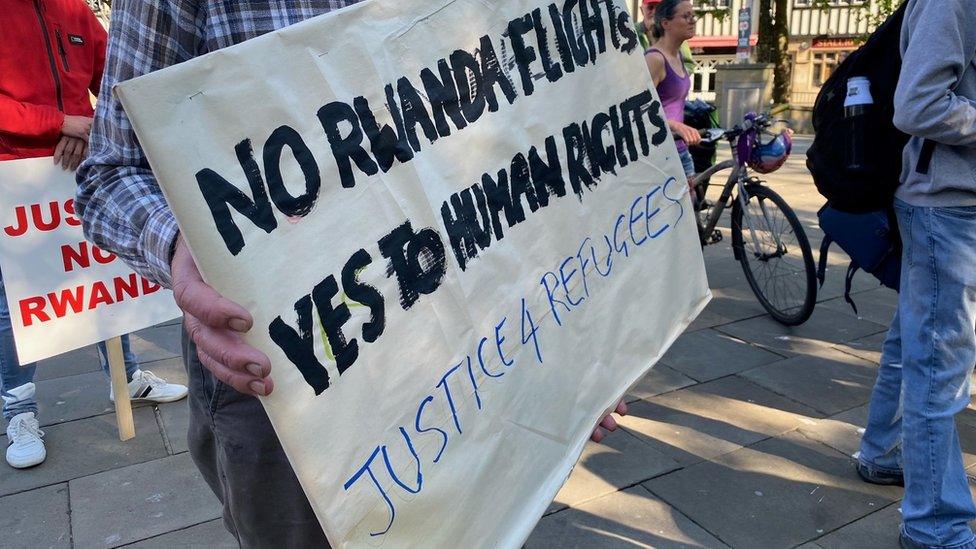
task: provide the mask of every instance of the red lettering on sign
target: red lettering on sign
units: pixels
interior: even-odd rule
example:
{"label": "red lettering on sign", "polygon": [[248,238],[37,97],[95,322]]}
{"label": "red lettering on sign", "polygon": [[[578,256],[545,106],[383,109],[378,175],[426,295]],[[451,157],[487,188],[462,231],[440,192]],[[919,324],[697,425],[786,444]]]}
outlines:
{"label": "red lettering on sign", "polygon": [[79,268],[88,268],[90,265],[90,256],[88,252],[88,242],[82,242],[78,244],[78,250],[76,250],[70,245],[61,245],[61,251],[64,269],[65,273],[73,271],[76,263]]}
{"label": "red lettering on sign", "polygon": [[73,313],[80,313],[84,307],[84,286],[78,286],[72,289],[64,289],[58,294],[52,292],[47,294],[48,299],[50,302],[55,315],[58,318],[65,316],[69,307]]}
{"label": "red lettering on sign", "polygon": [[146,279],[142,277],[142,287],[143,295],[148,295],[154,293],[158,291],[162,288],[160,285],[153,283]]}
{"label": "red lettering on sign", "polygon": [[139,278],[135,273],[131,273],[128,278],[116,277],[114,280],[115,298],[116,302],[124,300],[123,293],[134,299],[139,296]]}
{"label": "red lettering on sign", "polygon": [[68,199],[64,204],[64,209],[67,215],[65,217],[65,221],[68,225],[77,227],[82,224],[80,220],[75,216],[74,199]]}
{"label": "red lettering on sign", "polygon": [[43,296],[36,296],[30,298],[24,299],[19,302],[21,313],[21,319],[24,326],[27,327],[32,326],[35,316],[40,323],[48,322],[52,318],[44,311],[47,301]]}
{"label": "red lettering on sign", "polygon": [[16,224],[5,227],[3,232],[12,237],[18,237],[23,235],[28,231],[27,215],[25,206],[17,206],[15,209]]}
{"label": "red lettering on sign", "polygon": [[60,225],[61,217],[61,212],[57,202],[51,202],[47,205],[50,212],[50,221],[45,221],[43,217],[42,207],[39,203],[31,205],[31,212],[33,221],[36,228],[42,232],[46,232],[54,230]]}
{"label": "red lettering on sign", "polygon": [[110,305],[114,303],[103,281],[97,281],[92,284],[92,289],[88,307],[88,310],[91,310],[102,304]]}
{"label": "red lettering on sign", "polygon": [[74,269],[76,263],[78,268],[89,268],[93,257],[98,264],[108,264],[115,260],[116,256],[84,241],[77,244],[77,250],[69,245],[63,245],[61,249],[63,264],[65,272],[70,272]]}

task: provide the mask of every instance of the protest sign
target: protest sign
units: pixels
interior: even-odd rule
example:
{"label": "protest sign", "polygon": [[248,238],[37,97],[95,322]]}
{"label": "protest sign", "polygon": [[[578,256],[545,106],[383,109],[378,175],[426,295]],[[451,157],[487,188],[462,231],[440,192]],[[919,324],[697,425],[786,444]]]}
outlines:
{"label": "protest sign", "polygon": [[169,291],[137,275],[115,256],[86,241],[74,209],[75,181],[73,172],[66,172],[46,157],[0,162],[0,226],[0,264],[18,356],[21,364],[40,360],[176,318],[181,315]]}
{"label": "protest sign", "polygon": [[624,5],[616,0],[405,1],[395,3],[365,2],[121,84],[116,88],[205,279],[224,295],[251,310],[256,326],[244,339],[270,356],[276,390],[262,401],[332,546],[519,546],[568,476],[596,422],[655,362],[709,300],[700,246],[681,166]]}

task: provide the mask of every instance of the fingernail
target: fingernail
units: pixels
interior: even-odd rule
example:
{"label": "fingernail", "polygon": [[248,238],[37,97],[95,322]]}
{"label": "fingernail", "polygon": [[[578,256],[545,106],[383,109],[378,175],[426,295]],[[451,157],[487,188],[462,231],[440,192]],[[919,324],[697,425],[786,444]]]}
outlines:
{"label": "fingernail", "polygon": [[264,377],[263,369],[260,365],[252,363],[246,366],[246,370],[253,375],[257,377]]}
{"label": "fingernail", "polygon": [[245,333],[248,329],[246,321],[242,319],[236,318],[232,318],[228,323],[229,327],[233,330],[240,333]]}
{"label": "fingernail", "polygon": [[259,381],[253,381],[249,383],[249,388],[255,393],[262,396],[266,396],[266,389],[265,384]]}

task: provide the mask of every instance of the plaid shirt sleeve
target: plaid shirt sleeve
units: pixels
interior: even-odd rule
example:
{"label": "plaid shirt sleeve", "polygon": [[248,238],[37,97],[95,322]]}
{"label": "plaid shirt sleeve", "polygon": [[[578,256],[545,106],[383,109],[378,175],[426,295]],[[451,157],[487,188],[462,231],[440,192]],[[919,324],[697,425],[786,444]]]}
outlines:
{"label": "plaid shirt sleeve", "polygon": [[77,172],[77,211],[82,221],[86,237],[100,247],[116,254],[141,275],[166,287],[171,286],[170,262],[178,231],[177,223],[164,197],[122,106],[112,92],[114,84],[193,58],[203,38],[202,16],[196,2],[157,0],[116,0],[113,4],[113,16],[106,62],[90,142],[90,154]]}

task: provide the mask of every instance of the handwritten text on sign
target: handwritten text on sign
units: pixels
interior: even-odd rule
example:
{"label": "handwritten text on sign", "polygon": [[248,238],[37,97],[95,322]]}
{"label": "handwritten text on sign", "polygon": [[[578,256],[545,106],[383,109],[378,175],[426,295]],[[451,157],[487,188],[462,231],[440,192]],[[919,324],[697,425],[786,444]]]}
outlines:
{"label": "handwritten text on sign", "polygon": [[0,162],[0,210],[4,221],[0,229],[0,264],[20,362],[32,362],[175,318],[179,314],[168,292],[134,273],[113,255],[86,241],[74,209],[74,174],[63,171],[48,158]]}
{"label": "handwritten text on sign", "polygon": [[[308,496],[333,544],[516,545],[524,540],[566,477],[599,415],[648,370],[708,299],[702,262],[677,155],[623,4],[608,0],[406,2],[390,6],[367,2],[123,84],[118,91],[203,274],[220,292],[251,310],[257,328],[245,338],[272,358],[276,391],[263,402]],[[244,105],[262,105],[243,118],[235,114]]]}

